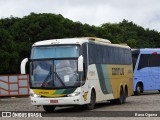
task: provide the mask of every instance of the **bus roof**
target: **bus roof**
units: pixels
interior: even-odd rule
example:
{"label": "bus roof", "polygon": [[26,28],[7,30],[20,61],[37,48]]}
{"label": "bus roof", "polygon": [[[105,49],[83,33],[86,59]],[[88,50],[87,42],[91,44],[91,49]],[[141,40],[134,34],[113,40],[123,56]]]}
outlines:
{"label": "bus roof", "polygon": [[98,38],[92,37],[81,37],[79,38],[71,38],[57,39],[53,39],[47,40],[39,41],[33,44],[33,46],[46,45],[61,44],[81,44],[85,42],[93,41],[96,42],[111,43],[109,40],[105,39]]}
{"label": "bus roof", "polygon": [[156,53],[160,53],[160,48],[142,48],[144,49],[140,49],[140,53],[146,53],[151,54]]}
{"label": "bus roof", "polygon": [[100,38],[92,37],[78,37],[76,38],[68,38],[58,39],[54,39],[39,41],[33,44],[33,46],[37,46],[48,45],[65,44],[83,44],[85,42],[92,42],[104,44],[106,45],[107,44],[113,46],[120,47],[129,48],[128,46],[124,45],[115,44],[111,44],[111,42],[109,40]]}

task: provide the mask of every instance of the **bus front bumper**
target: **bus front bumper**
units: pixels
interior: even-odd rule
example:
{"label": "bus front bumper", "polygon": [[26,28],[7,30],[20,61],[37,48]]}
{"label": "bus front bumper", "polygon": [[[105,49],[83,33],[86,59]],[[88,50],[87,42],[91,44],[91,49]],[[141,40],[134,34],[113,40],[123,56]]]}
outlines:
{"label": "bus front bumper", "polygon": [[51,98],[45,98],[39,97],[41,98],[33,97],[31,95],[31,104],[34,105],[38,106],[41,105],[53,105],[58,106],[73,105],[82,105],[82,101],[80,95],[72,97],[65,97]]}

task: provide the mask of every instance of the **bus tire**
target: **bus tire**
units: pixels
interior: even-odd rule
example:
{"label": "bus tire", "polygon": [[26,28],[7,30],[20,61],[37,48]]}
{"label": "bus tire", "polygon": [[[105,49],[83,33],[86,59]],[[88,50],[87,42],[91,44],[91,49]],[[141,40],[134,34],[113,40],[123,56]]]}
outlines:
{"label": "bus tire", "polygon": [[129,87],[125,86],[125,94],[127,98],[128,96],[128,88]]}
{"label": "bus tire", "polygon": [[56,107],[57,106],[49,105],[43,105],[43,109],[48,113],[50,113],[54,112],[54,111]]}
{"label": "bus tire", "polygon": [[125,103],[126,102],[126,98],[128,94],[126,90],[124,91],[123,92],[123,101],[121,102]]}
{"label": "bus tire", "polygon": [[136,87],[136,91],[133,93],[136,95],[140,95],[143,90],[142,89],[141,85],[139,84],[137,84]]}
{"label": "bus tire", "polygon": [[120,93],[120,97],[121,98],[117,99],[117,104],[122,104],[126,101],[123,100],[125,99],[124,94],[123,88],[121,86]]}
{"label": "bus tire", "polygon": [[92,91],[94,90],[92,90],[90,98],[90,103],[86,105],[85,104],[85,109],[89,110],[93,110],[94,109],[96,100],[96,96],[94,92]]}

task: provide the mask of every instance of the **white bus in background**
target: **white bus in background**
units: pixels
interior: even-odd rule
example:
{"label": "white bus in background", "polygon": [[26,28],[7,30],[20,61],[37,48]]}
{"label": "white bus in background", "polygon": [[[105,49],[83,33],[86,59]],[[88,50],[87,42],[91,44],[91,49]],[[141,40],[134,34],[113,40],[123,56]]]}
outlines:
{"label": "white bus in background", "polygon": [[[131,52],[130,47],[121,45],[113,44],[108,40],[104,39],[89,37],[82,38],[75,38],[59,39],[47,40],[34,43],[32,47],[31,56],[29,60],[30,66],[30,88],[31,104],[37,106],[42,105],[46,112],[53,112],[56,106],[75,105],[84,105],[85,108],[90,110],[95,108],[95,103],[108,100],[113,103],[117,103],[121,104],[126,102],[126,97],[131,95],[133,91],[132,86],[133,82],[132,77],[133,77],[132,64]],[[28,60],[27,58],[22,61],[21,66],[21,73],[24,74],[25,72],[25,65]]]}

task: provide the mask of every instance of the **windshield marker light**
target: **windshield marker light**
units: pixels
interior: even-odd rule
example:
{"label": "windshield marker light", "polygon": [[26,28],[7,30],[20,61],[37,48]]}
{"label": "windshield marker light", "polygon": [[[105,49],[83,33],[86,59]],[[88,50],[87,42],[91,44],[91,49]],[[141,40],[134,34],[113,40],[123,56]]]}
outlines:
{"label": "windshield marker light", "polygon": [[75,92],[67,95],[68,97],[72,97],[80,95],[80,92]]}
{"label": "windshield marker light", "polygon": [[61,42],[51,42],[51,44],[59,44]]}

